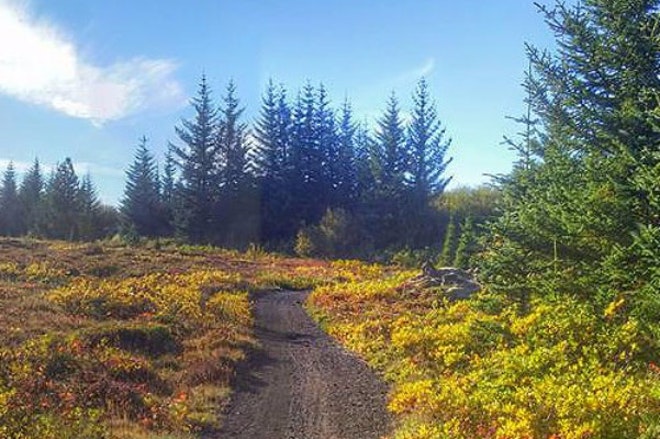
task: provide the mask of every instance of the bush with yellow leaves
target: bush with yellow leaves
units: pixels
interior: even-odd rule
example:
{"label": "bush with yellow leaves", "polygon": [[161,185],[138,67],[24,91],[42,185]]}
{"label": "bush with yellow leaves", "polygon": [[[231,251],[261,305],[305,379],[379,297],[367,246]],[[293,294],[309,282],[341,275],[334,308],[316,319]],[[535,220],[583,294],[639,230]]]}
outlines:
{"label": "bush with yellow leaves", "polygon": [[367,281],[319,288],[312,294],[311,305],[330,333],[349,347],[364,356],[393,383],[389,409],[400,417],[399,427],[394,435],[396,439],[484,438],[495,439],[534,438],[575,439],[598,438],[616,439],[660,437],[660,375],[657,368],[658,354],[635,318],[620,312],[623,303],[614,303],[602,314],[585,303],[565,297],[560,300],[537,300],[526,313],[501,298],[485,294],[474,300],[449,303],[427,290],[411,291],[401,287],[402,277],[391,277],[383,281]]}

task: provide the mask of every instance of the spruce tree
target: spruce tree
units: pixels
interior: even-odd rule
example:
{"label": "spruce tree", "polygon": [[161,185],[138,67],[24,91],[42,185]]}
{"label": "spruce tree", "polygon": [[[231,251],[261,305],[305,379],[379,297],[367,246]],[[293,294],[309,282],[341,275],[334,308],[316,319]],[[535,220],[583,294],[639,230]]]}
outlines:
{"label": "spruce tree", "polygon": [[178,232],[193,242],[200,243],[213,241],[215,234],[212,228],[213,222],[214,206],[218,199],[220,167],[219,150],[217,143],[217,111],[211,97],[211,90],[204,75],[202,76],[197,95],[190,102],[196,114],[192,120],[183,119],[180,127],[175,128],[182,145],[171,144],[171,148],[180,167],[180,202],[175,213]]}
{"label": "spruce tree", "polygon": [[446,137],[445,129],[438,118],[436,106],[431,99],[427,81],[423,78],[418,83],[413,96],[414,107],[412,113],[412,119],[407,131],[407,146],[410,158],[409,167],[409,183],[415,197],[425,204],[433,197],[443,192],[452,177],[445,177],[446,168],[452,159],[447,157],[447,151],[452,140]]}
{"label": "spruce tree", "polygon": [[368,193],[365,198],[366,220],[377,247],[384,248],[398,246],[405,242],[405,234],[400,232],[405,229],[405,204],[408,191],[406,184],[406,172],[408,168],[408,154],[406,149],[404,124],[401,115],[398,100],[393,92],[388,101],[383,115],[378,121],[370,152],[370,163],[373,181],[373,190]]}
{"label": "spruce tree", "polygon": [[140,140],[132,163],[126,173],[126,182],[120,210],[126,222],[127,231],[143,236],[152,237],[160,235],[163,230],[165,219],[163,215],[163,208],[160,197],[157,165],[153,156],[147,146],[147,139],[143,136]]}
{"label": "spruce tree", "polygon": [[222,105],[219,111],[219,124],[217,143],[223,165],[221,183],[220,210],[215,216],[223,230],[220,239],[224,244],[234,247],[243,247],[256,239],[257,222],[255,200],[254,180],[249,155],[250,144],[247,124],[241,120],[244,109],[240,105],[234,82],[230,80],[222,100]]}
{"label": "spruce tree", "polygon": [[0,233],[10,236],[19,236],[23,231],[23,225],[19,203],[16,178],[16,173],[13,162],[9,162],[3,176],[2,185],[0,189]]}
{"label": "spruce tree", "polygon": [[255,136],[254,161],[260,195],[261,236],[263,241],[281,241],[291,237],[295,231],[295,227],[290,227],[291,219],[290,215],[292,200],[289,184],[291,177],[291,129],[292,125],[291,110],[288,103],[284,87],[276,88],[271,79],[262,98],[262,104],[259,117],[255,125],[254,132]]}
{"label": "spruce tree", "polygon": [[[306,224],[315,224],[322,217],[327,200],[327,190],[324,177],[324,155],[320,141],[320,134],[317,109],[317,94],[315,88],[308,82],[299,93],[293,112],[293,117],[290,168],[291,172],[288,187],[292,197],[291,213],[293,217],[293,225],[302,226]],[[309,196],[315,194],[314,198]]]}
{"label": "spruce tree", "polygon": [[320,169],[318,200],[319,209],[322,209],[324,213],[328,207],[337,207],[343,204],[338,189],[342,182],[342,165],[340,162],[340,145],[338,136],[335,112],[331,105],[327,90],[323,84],[320,84],[316,92],[315,125],[318,152],[321,160]]}
{"label": "spruce tree", "polygon": [[337,132],[337,155],[335,165],[337,177],[335,183],[335,188],[336,198],[335,205],[351,210],[355,208],[355,204],[359,195],[358,168],[356,146],[356,136],[357,126],[353,120],[353,115],[351,106],[347,98],[342,105]]}
{"label": "spruce tree", "polygon": [[176,191],[176,164],[171,150],[168,148],[165,154],[163,168],[161,190],[161,200],[160,200],[163,211],[163,234],[168,236],[172,234],[174,230],[174,217],[176,209],[177,192]]}
{"label": "spruce tree", "polygon": [[100,227],[101,211],[101,205],[96,188],[89,174],[85,174],[81,182],[79,193],[80,212],[79,213],[79,238],[83,240],[89,241],[103,237],[105,231]]}
{"label": "spruce tree", "polygon": [[444,238],[441,255],[439,259],[439,263],[444,266],[448,266],[453,264],[456,256],[457,237],[456,222],[455,218],[452,216],[449,220],[445,231]]}
{"label": "spruce tree", "polygon": [[251,184],[252,178],[248,153],[249,148],[247,123],[240,121],[245,108],[240,107],[240,103],[236,95],[236,87],[234,82],[230,81],[226,89],[226,94],[222,97],[223,105],[219,111],[219,115],[217,144],[223,165],[222,182],[223,190],[230,198],[235,200]]}
{"label": "spruce tree", "polygon": [[460,230],[460,235],[456,249],[453,265],[458,268],[465,269],[471,269],[473,264],[472,259],[478,250],[477,236],[472,217],[468,216],[461,225]]}
{"label": "spruce tree", "polygon": [[447,151],[451,141],[447,138],[445,129],[438,118],[436,106],[432,100],[426,80],[421,77],[412,96],[414,104],[411,116],[411,121],[408,126],[406,142],[409,159],[406,176],[409,193],[406,202],[407,215],[404,219],[405,227],[409,231],[407,239],[407,246],[418,247],[431,244],[440,244],[437,240],[441,222],[436,210],[430,204],[431,200],[441,194],[451,179],[445,175],[447,166],[451,162],[451,158],[447,158]]}
{"label": "spruce tree", "polygon": [[384,113],[377,123],[371,155],[372,170],[377,187],[384,195],[399,199],[405,194],[405,176],[408,169],[409,157],[405,141],[405,130],[397,97],[393,92],[388,101]]}
{"label": "spruce tree", "polygon": [[660,2],[591,0],[574,6],[561,2],[552,7],[541,7],[541,11],[556,37],[559,51],[551,53],[532,47],[528,49],[532,70],[526,81],[533,119],[538,119],[533,160],[525,159],[527,166],[517,167],[512,174],[501,179],[503,216],[493,225],[490,245],[483,272],[493,284],[505,290],[530,291],[574,294],[579,291],[584,299],[604,305],[621,291],[629,291],[631,308],[642,315],[650,303],[658,303],[657,255],[660,251],[660,232],[657,225],[660,207],[657,203],[660,133],[657,115],[660,104],[655,96],[660,88],[660,46],[657,35]]}
{"label": "spruce tree", "polygon": [[43,222],[42,218],[43,212],[44,179],[38,159],[35,159],[33,164],[26,173],[21,183],[18,194],[21,210],[21,214],[24,219],[25,228],[24,233],[39,235],[40,231],[40,227]]}
{"label": "spruce tree", "polygon": [[79,223],[81,207],[79,192],[80,188],[79,180],[73,167],[73,164],[70,158],[66,158],[63,162],[57,165],[48,182],[46,187],[45,198],[45,228],[48,238],[71,240],[79,239]]}

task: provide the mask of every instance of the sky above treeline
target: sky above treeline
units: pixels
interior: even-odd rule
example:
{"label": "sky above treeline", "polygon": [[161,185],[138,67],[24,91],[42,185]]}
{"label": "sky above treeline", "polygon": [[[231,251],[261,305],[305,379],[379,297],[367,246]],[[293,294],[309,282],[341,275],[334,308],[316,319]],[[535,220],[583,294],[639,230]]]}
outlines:
{"label": "sky above treeline", "polygon": [[411,1],[377,0],[230,0],[139,0],[0,0],[0,166],[3,170],[11,160],[21,172],[37,157],[47,168],[71,156],[79,174],[90,173],[104,202],[117,205],[122,196],[125,172],[131,162],[139,137],[145,134],[154,153],[160,161],[169,141],[177,142],[174,128],[182,118],[193,115],[187,101],[195,94],[200,76],[205,72],[217,98],[230,78],[235,80],[248,123],[257,117],[262,92],[269,78],[286,85],[292,95],[307,81],[325,84],[335,105],[349,97],[357,119],[373,125],[393,90],[400,98],[403,109],[409,108],[414,85],[421,76],[427,77],[441,119],[453,141],[449,154],[455,158],[447,172],[454,177],[452,185],[476,185],[490,181],[486,174],[508,173],[514,156],[501,143],[504,135],[514,135],[520,128],[506,117],[524,113],[522,82],[526,68],[525,42],[551,49],[552,36],[531,0],[415,0]]}

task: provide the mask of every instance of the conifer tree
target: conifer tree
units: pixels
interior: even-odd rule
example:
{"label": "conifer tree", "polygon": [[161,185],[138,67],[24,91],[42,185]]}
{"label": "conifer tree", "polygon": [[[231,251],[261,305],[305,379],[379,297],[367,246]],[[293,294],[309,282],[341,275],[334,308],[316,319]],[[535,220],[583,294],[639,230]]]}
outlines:
{"label": "conifer tree", "polygon": [[101,215],[101,205],[96,188],[91,178],[90,174],[86,174],[82,179],[79,192],[79,202],[80,206],[79,217],[79,238],[87,241],[101,238],[104,234],[104,230],[99,226]]}
{"label": "conifer tree", "polygon": [[218,198],[220,166],[219,151],[217,143],[217,111],[211,97],[211,90],[204,75],[202,76],[197,95],[190,102],[196,114],[192,120],[183,119],[180,127],[175,128],[182,145],[170,144],[181,172],[179,193],[180,201],[176,214],[176,223],[179,232],[193,242],[199,243],[212,241],[215,234],[212,229],[214,208]]}
{"label": "conifer tree", "polygon": [[460,230],[460,236],[456,249],[453,265],[458,268],[465,269],[472,268],[472,259],[478,249],[477,237],[472,217],[468,216],[461,225]]}
{"label": "conifer tree", "polygon": [[374,174],[371,167],[371,154],[373,147],[373,140],[365,122],[361,122],[356,125],[354,140],[354,146],[355,162],[354,166],[356,177],[356,184],[357,188],[356,195],[359,205],[371,193],[375,191],[375,181]]}
{"label": "conifer tree", "polygon": [[240,194],[246,190],[251,183],[251,172],[248,154],[249,147],[247,123],[240,121],[245,108],[240,107],[240,103],[236,95],[236,87],[234,82],[230,81],[226,89],[226,94],[222,97],[223,105],[219,111],[219,116],[217,144],[223,167],[223,174],[222,181],[223,191],[232,199],[236,201]]}
{"label": "conifer tree", "polygon": [[23,229],[17,189],[16,174],[13,162],[9,162],[3,176],[2,185],[0,189],[0,233],[10,236],[17,236],[22,233]]}
{"label": "conifer tree", "polygon": [[377,247],[384,248],[399,245],[406,236],[399,232],[404,229],[404,222],[406,213],[404,206],[407,194],[406,175],[408,168],[408,154],[406,148],[404,126],[400,111],[398,100],[393,92],[388,101],[383,116],[378,120],[373,142],[371,143],[370,162],[373,181],[373,190],[367,195],[367,217],[366,221],[370,224],[369,228],[375,233],[374,239]]}
{"label": "conifer tree", "polygon": [[70,158],[66,158],[63,162],[57,165],[48,182],[45,195],[45,229],[48,237],[56,239],[74,240],[79,238],[79,219],[81,207],[79,192],[80,188],[79,180],[73,167],[73,164]]}
{"label": "conifer tree", "polygon": [[456,254],[457,239],[456,220],[452,215],[449,220],[445,232],[441,255],[439,261],[440,264],[446,266],[453,264]]}
{"label": "conifer tree", "polygon": [[121,202],[121,212],[126,222],[127,229],[141,236],[153,237],[161,234],[164,225],[163,210],[160,197],[157,165],[153,156],[147,148],[147,138],[143,136],[140,140],[132,163],[126,173],[126,181],[123,198]]}
{"label": "conifer tree", "polygon": [[[327,198],[327,191],[324,184],[323,151],[320,142],[320,132],[318,128],[317,109],[317,94],[314,87],[308,82],[299,93],[293,112],[291,163],[291,173],[288,187],[292,197],[291,213],[293,217],[293,224],[299,226],[317,223],[323,214]],[[314,198],[309,196],[315,194]]]}
{"label": "conifer tree", "polygon": [[22,216],[24,219],[25,228],[24,233],[39,234],[39,228],[43,221],[41,217],[43,212],[44,178],[41,171],[41,167],[37,158],[26,173],[21,183],[18,194]]}
{"label": "conifer tree", "polygon": [[219,125],[217,142],[223,166],[221,184],[221,196],[219,200],[220,211],[214,217],[220,221],[218,229],[222,228],[221,241],[228,245],[235,247],[243,247],[256,239],[258,219],[256,215],[254,178],[248,152],[250,148],[248,126],[241,119],[244,109],[240,105],[234,82],[230,80],[222,100],[223,104],[219,111]]}
{"label": "conifer tree", "polygon": [[253,160],[258,181],[260,196],[261,235],[264,241],[279,241],[289,238],[296,229],[290,227],[291,219],[289,215],[292,202],[289,187],[291,176],[291,136],[292,118],[284,87],[276,88],[271,79],[262,98],[262,105],[259,118],[255,125],[255,151]]}
{"label": "conifer tree", "polygon": [[483,272],[492,284],[505,290],[570,293],[581,292],[584,298],[604,305],[621,291],[629,291],[631,308],[642,314],[648,303],[658,303],[657,255],[660,251],[660,230],[657,225],[660,205],[656,203],[658,178],[660,133],[657,116],[660,104],[655,96],[660,88],[660,47],[657,34],[659,1],[623,1],[591,0],[574,6],[559,1],[554,7],[540,7],[557,40],[559,50],[552,54],[533,47],[528,49],[532,70],[525,81],[534,120],[538,118],[533,160],[523,157],[527,166],[517,167],[512,174],[501,179],[503,216],[492,226],[488,256],[484,261]]}
{"label": "conifer tree", "polygon": [[356,135],[357,127],[353,119],[352,109],[348,100],[345,100],[342,106],[339,120],[337,138],[337,154],[335,166],[337,178],[335,184],[336,199],[335,204],[341,207],[350,209],[354,209],[359,195],[358,172],[358,168],[356,148]]}
{"label": "conifer tree", "polygon": [[344,203],[342,203],[338,189],[342,182],[342,166],[340,162],[340,146],[337,131],[335,112],[331,105],[327,90],[323,84],[320,84],[316,91],[315,126],[318,152],[321,161],[320,165],[319,190],[317,199],[319,207],[324,213],[328,207],[335,207],[340,206]]}
{"label": "conifer tree", "polygon": [[163,234],[168,236],[172,234],[174,230],[174,218],[176,210],[177,193],[176,188],[176,164],[171,149],[168,148],[165,154],[164,160],[161,189],[161,204],[163,212]]}
{"label": "conifer tree", "polygon": [[435,104],[431,99],[427,81],[423,77],[418,83],[413,96],[414,105],[411,122],[408,128],[407,138],[410,161],[409,183],[413,193],[422,203],[426,204],[430,198],[443,192],[452,177],[445,177],[446,166],[451,162],[451,158],[446,158],[447,151],[452,139],[447,139],[445,131],[438,118]]}

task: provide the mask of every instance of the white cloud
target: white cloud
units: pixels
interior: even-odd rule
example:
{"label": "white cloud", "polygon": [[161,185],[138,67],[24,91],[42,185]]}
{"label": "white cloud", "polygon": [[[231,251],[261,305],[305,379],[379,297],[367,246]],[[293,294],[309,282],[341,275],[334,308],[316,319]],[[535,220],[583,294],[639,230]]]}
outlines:
{"label": "white cloud", "polygon": [[138,57],[105,66],[94,65],[83,59],[74,41],[55,25],[34,17],[21,1],[9,0],[0,0],[0,27],[2,35],[0,39],[0,92],[31,103],[48,107],[73,117],[87,119],[97,124],[119,119],[143,109],[163,106],[178,105],[185,101],[181,87],[173,76],[177,66],[172,60]]}

